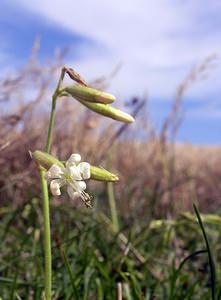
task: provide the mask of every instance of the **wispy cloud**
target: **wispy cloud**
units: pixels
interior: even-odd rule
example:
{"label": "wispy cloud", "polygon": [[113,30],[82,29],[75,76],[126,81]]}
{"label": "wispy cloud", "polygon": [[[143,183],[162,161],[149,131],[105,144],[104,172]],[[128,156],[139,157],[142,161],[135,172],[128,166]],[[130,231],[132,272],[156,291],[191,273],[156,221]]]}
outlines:
{"label": "wispy cloud", "polygon": [[[221,4],[219,0],[209,1],[204,1],[203,6],[200,0],[193,1],[189,0],[184,1],[166,0],[168,1],[141,0],[135,1],[131,0],[125,1],[110,0],[106,1],[99,0],[74,2],[70,0],[27,1],[20,0],[19,4],[23,2],[24,7],[29,8],[31,12],[36,12],[48,20],[55,22],[70,31],[77,32],[92,39],[102,46],[102,51],[95,52],[90,56],[90,47],[83,49],[87,55],[77,64],[78,69],[90,76],[102,74],[111,70],[119,61],[123,61],[123,67],[112,88],[120,90],[124,94],[139,93],[148,90],[153,96],[167,98],[172,96],[176,85],[182,80],[189,68],[206,56],[221,49]],[[218,89],[220,84],[216,78],[220,78],[221,73],[220,64],[208,80],[200,85],[198,93],[202,91],[210,93],[213,89]],[[196,89],[193,94],[197,94]]]}
{"label": "wispy cloud", "polygon": [[[129,0],[125,1],[111,0],[83,0],[79,1],[67,0],[40,0],[36,1],[16,0],[10,1],[2,0],[3,8],[0,13],[0,35],[6,46],[1,50],[0,57],[6,55],[12,55],[13,48],[15,49],[14,58],[26,59],[31,48],[35,35],[42,35],[42,57],[50,55],[54,48],[72,44],[72,51],[67,61],[83,75],[88,79],[107,74],[121,61],[123,67],[113,80],[110,90],[120,98],[126,98],[132,95],[143,95],[147,91],[153,104],[153,109],[157,120],[167,111],[171,101],[174,97],[176,87],[185,77],[191,68],[213,52],[220,55],[221,43],[221,0],[194,0],[158,0]],[[193,120],[194,116],[199,120],[201,117],[201,125],[215,117],[217,121],[220,115],[217,103],[220,103],[221,77],[221,66],[219,58],[214,69],[210,69],[207,80],[200,80],[187,92],[185,108],[189,113],[189,120]]]}

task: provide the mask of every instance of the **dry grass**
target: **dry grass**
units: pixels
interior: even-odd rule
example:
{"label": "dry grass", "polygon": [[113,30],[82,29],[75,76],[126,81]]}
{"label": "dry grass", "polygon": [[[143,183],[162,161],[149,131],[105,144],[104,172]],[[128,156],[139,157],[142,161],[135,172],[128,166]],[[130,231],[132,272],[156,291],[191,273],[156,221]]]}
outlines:
{"label": "dry grass", "polygon": [[[115,185],[116,198],[121,212],[128,216],[137,218],[147,214],[156,217],[160,216],[169,217],[178,210],[190,209],[193,200],[198,201],[203,211],[214,211],[220,208],[221,200],[221,159],[220,148],[210,147],[198,147],[190,145],[178,145],[167,141],[169,134],[174,140],[182,118],[182,99],[188,87],[201,77],[213,61],[212,57],[205,60],[202,64],[193,69],[177,90],[177,95],[170,112],[164,123],[160,135],[155,132],[148,117],[148,111],[146,103],[139,99],[132,99],[129,107],[133,113],[137,114],[136,123],[129,127],[116,124],[100,117],[80,106],[76,101],[68,99],[61,99],[56,117],[56,127],[54,137],[54,144],[52,152],[61,159],[66,159],[72,152],[80,152],[83,158],[92,163],[108,167],[120,175],[121,181]],[[29,156],[28,150],[42,149],[45,142],[51,91],[55,85],[55,79],[62,64],[62,54],[56,55],[52,62],[48,62],[47,67],[43,68],[36,60],[37,44],[27,65],[15,75],[8,75],[6,79],[1,79],[0,84],[1,97],[0,144],[0,193],[1,205],[9,202],[20,203],[31,197],[39,194],[38,177],[35,171],[34,165]],[[100,184],[91,184],[91,188],[97,190],[101,195],[104,190],[104,186]],[[136,134],[142,130],[143,138],[139,140]],[[105,80],[97,80],[96,85],[102,85]]]}

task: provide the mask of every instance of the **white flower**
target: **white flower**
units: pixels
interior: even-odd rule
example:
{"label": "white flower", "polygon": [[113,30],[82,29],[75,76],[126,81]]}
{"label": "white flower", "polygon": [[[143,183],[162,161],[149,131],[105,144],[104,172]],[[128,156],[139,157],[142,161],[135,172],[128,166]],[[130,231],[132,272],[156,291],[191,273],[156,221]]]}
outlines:
{"label": "white flower", "polygon": [[62,195],[61,194],[60,188],[65,185],[67,185],[67,190],[68,194],[72,199],[76,199],[77,197],[81,197],[85,203],[86,206],[91,207],[91,197],[84,191],[86,188],[86,184],[84,180],[89,179],[91,175],[90,172],[90,164],[86,162],[80,162],[81,158],[80,154],[72,154],[65,164],[64,169],[56,165],[52,165],[50,169],[46,172],[45,177],[48,182],[50,182],[50,189],[52,194],[56,196]]}

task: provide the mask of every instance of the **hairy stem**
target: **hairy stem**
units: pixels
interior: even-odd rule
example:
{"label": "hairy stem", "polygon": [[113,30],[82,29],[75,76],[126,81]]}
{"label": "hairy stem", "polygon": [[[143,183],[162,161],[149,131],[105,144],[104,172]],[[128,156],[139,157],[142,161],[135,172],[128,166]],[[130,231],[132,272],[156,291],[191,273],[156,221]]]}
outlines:
{"label": "hairy stem", "polygon": [[48,153],[50,153],[52,144],[52,138],[55,121],[56,104],[57,98],[58,98],[61,85],[64,78],[65,72],[65,67],[63,67],[61,71],[61,74],[55,91],[52,97],[52,104],[50,116],[49,125],[48,129],[47,140],[45,150]]}
{"label": "hairy stem", "polygon": [[44,229],[44,245],[45,265],[45,300],[51,300],[51,291],[52,280],[51,259],[51,243],[50,222],[50,218],[49,203],[48,190],[47,183],[45,179],[45,172],[41,167],[39,171],[40,172],[40,176],[42,192],[43,196],[43,209]]}
{"label": "hairy stem", "polygon": [[45,150],[48,153],[50,153],[51,148],[52,144],[52,136],[54,127],[55,119],[56,104],[57,96],[55,95],[53,95],[52,100],[52,105],[50,117],[48,132],[46,145]]}
{"label": "hairy stem", "polygon": [[[40,167],[40,175],[41,185],[43,197],[43,205],[44,227],[44,238],[45,272],[45,300],[51,300],[52,275],[51,256],[51,243],[50,220],[50,211],[49,202],[48,189],[47,182],[45,178],[45,171]],[[45,150],[48,154],[51,151],[53,131],[55,122],[56,102],[59,95],[60,87],[62,83],[65,73],[65,68],[62,68],[61,74],[55,91],[52,97],[52,104],[49,123],[47,138]]]}

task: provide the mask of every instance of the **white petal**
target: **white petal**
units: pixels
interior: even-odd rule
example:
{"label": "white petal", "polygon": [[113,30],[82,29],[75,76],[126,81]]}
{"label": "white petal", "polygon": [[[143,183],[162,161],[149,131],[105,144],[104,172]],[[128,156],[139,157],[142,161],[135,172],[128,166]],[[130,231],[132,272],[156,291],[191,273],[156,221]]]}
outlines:
{"label": "white petal", "polygon": [[60,196],[61,194],[61,192],[59,188],[52,188],[51,186],[51,192],[53,196]]}
{"label": "white petal", "polygon": [[90,164],[86,162],[83,162],[79,164],[78,167],[80,171],[80,172],[82,175],[83,179],[89,179],[91,175],[90,168]]}
{"label": "white petal", "polygon": [[60,167],[57,165],[53,164],[49,170],[51,173],[56,175],[57,174],[63,174],[63,172],[61,168],[62,167]]}
{"label": "white petal", "polygon": [[86,183],[83,181],[77,181],[79,182],[75,182],[76,188],[77,191],[80,192],[86,189]]}
{"label": "white petal", "polygon": [[71,199],[75,200],[76,198],[80,197],[80,194],[73,189],[70,185],[68,185],[67,190],[67,192]]}
{"label": "white petal", "polygon": [[54,164],[55,165],[52,165],[50,169],[45,173],[45,176],[46,180],[52,179],[55,178],[61,178],[63,175],[64,174],[61,168],[58,166]]}
{"label": "white petal", "polygon": [[75,166],[70,166],[72,167],[67,167],[68,174],[70,175],[73,180],[82,180],[81,173],[80,175],[80,170]]}
{"label": "white petal", "polygon": [[60,187],[64,185],[64,180],[58,179],[54,179],[56,180],[52,180],[50,184],[50,188],[51,192],[54,196],[58,196],[61,195],[60,188]]}
{"label": "white petal", "polygon": [[58,179],[51,180],[54,182],[58,184],[60,186],[58,187],[62,187],[66,184],[66,180],[62,178]]}
{"label": "white petal", "polygon": [[68,160],[67,160],[65,165],[67,166],[65,167],[69,167],[77,164],[81,161],[81,157],[80,154],[75,153],[73,154],[72,154]]}
{"label": "white petal", "polygon": [[86,183],[83,181],[70,181],[68,184],[71,188],[80,193],[86,189]]}

